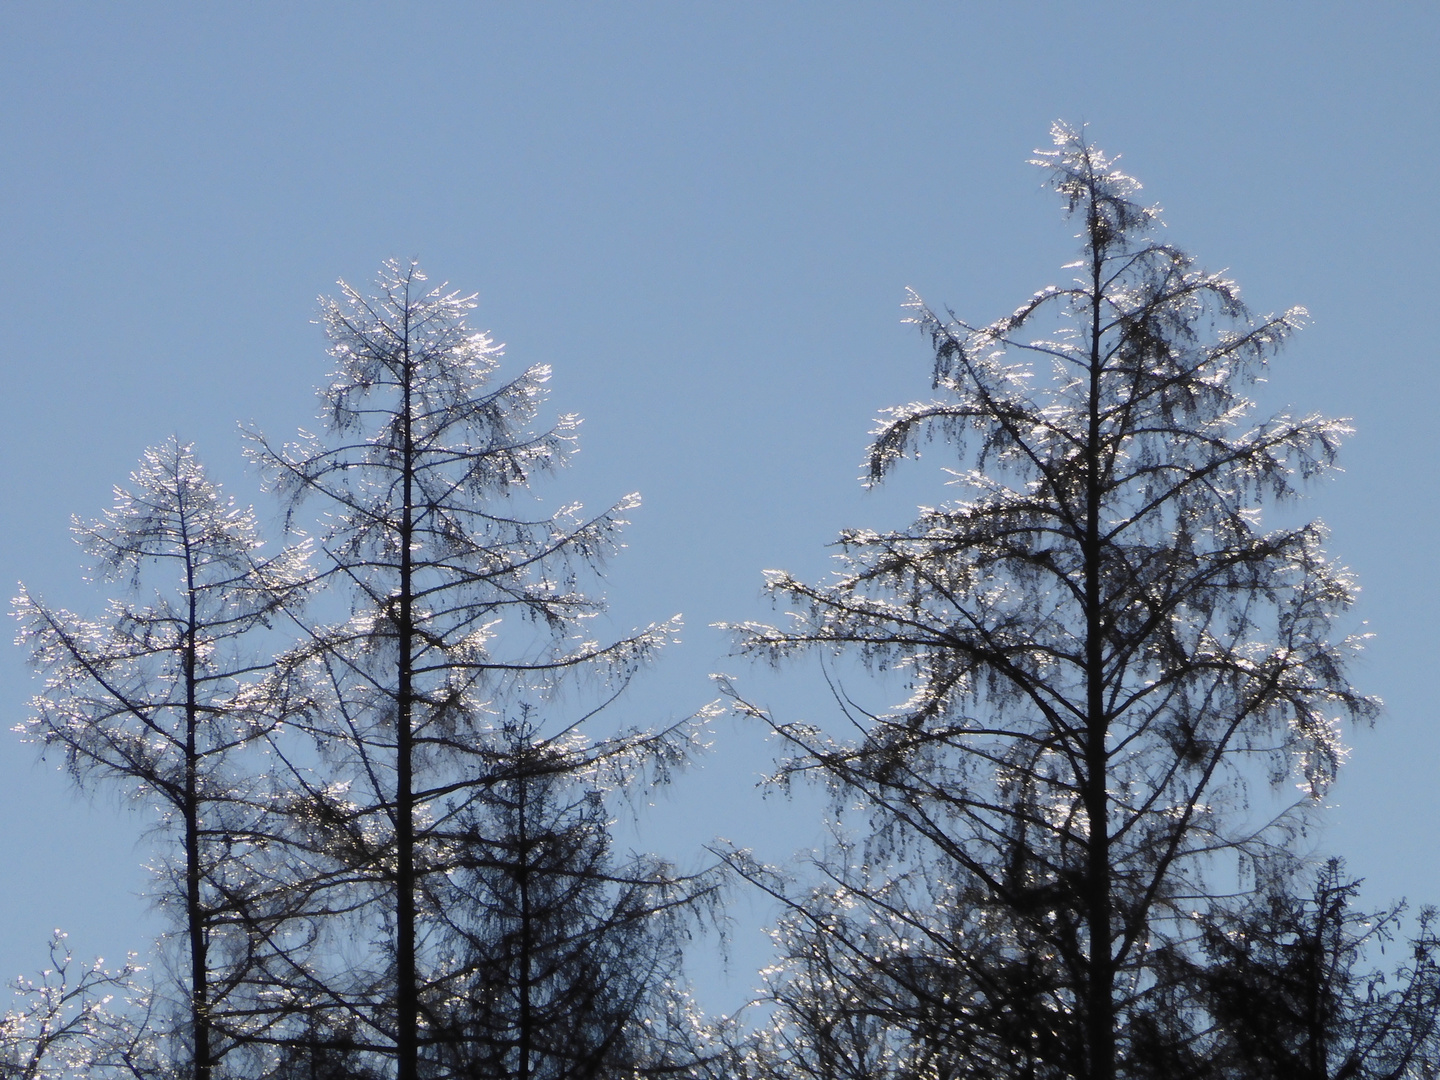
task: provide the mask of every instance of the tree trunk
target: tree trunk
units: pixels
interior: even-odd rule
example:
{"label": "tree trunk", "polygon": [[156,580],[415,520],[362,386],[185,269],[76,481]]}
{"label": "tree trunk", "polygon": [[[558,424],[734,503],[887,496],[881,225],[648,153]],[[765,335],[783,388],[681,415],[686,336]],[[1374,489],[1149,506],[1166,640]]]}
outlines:
{"label": "tree trunk", "polygon": [[419,1020],[415,926],[413,746],[413,614],[412,609],[413,459],[411,381],[411,360],[408,349],[408,304],[403,364],[403,477],[402,516],[399,539],[400,559],[400,581],[397,616],[398,649],[396,779],[396,996],[397,1018],[396,1044],[398,1080],[418,1080],[418,1028]]}
{"label": "tree trunk", "polygon": [[186,741],[184,807],[186,878],[186,918],[190,958],[190,998],[195,1080],[210,1080],[212,1072],[208,991],[208,964],[205,920],[201,897],[199,797],[197,782],[199,759],[197,736],[199,717],[197,694],[197,607],[195,569],[182,507],[182,542],[185,558],[188,610],[184,644]]}
{"label": "tree trunk", "polygon": [[1084,1006],[1088,1080],[1113,1080],[1115,1073],[1114,963],[1111,948],[1111,875],[1108,826],[1108,723],[1104,691],[1104,610],[1101,576],[1102,443],[1101,439],[1102,349],[1102,294],[1103,252],[1098,242],[1100,224],[1092,189],[1090,214],[1091,286],[1091,339],[1089,382],[1089,418],[1086,453],[1086,515],[1083,544],[1086,632],[1086,722],[1083,796],[1088,822],[1088,843],[1084,914],[1089,943],[1089,959]]}

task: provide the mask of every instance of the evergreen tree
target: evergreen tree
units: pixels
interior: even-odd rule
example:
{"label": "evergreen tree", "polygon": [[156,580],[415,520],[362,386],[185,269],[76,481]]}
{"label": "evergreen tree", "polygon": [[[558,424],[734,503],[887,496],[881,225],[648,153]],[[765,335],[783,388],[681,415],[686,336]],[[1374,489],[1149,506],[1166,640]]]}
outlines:
{"label": "evergreen tree", "polygon": [[691,1010],[680,989],[681,945],[699,906],[713,906],[720,881],[713,871],[683,878],[660,860],[639,856],[619,864],[612,853],[606,791],[631,783],[631,771],[644,765],[645,746],[590,745],[575,733],[543,740],[527,718],[503,726],[493,741],[488,783],[457,822],[457,865],[432,901],[456,944],[454,978],[436,984],[432,1009],[451,1076],[567,1080],[674,1073],[695,1060]]}
{"label": "evergreen tree", "polygon": [[1137,1024],[1136,1055],[1147,1075],[1185,1080],[1382,1080],[1440,1076],[1440,941],[1434,933],[1434,911],[1421,911],[1415,936],[1402,944],[1406,958],[1390,973],[1368,967],[1402,929],[1404,905],[1373,913],[1353,909],[1360,883],[1346,878],[1341,861],[1332,859],[1307,876],[1281,859],[1268,868],[1259,890],[1239,904],[1216,904],[1201,918],[1201,953],[1172,957],[1179,965],[1163,974],[1167,991],[1157,996],[1156,1008]]}

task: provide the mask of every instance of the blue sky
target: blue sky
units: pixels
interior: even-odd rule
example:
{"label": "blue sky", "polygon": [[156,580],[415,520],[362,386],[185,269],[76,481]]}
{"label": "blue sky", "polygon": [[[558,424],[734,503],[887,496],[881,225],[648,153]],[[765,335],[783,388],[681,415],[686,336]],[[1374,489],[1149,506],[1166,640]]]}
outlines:
{"label": "blue sky", "polygon": [[[1388,704],[1378,727],[1352,734],[1353,755],[1316,842],[1368,879],[1367,897],[1440,901],[1440,726],[1431,686],[1437,645],[1435,413],[1440,402],[1435,339],[1440,11],[1429,5],[1252,4],[676,3],[0,5],[0,360],[4,407],[0,576],[77,610],[93,603],[67,532],[70,514],[97,515],[148,445],[178,433],[235,493],[272,513],[239,459],[238,420],[282,437],[313,417],[312,385],[327,371],[314,300],[339,278],[367,282],[384,258],[417,256],[434,278],[480,294],[475,321],[507,344],[508,364],[552,363],[554,407],[584,415],[581,455],[544,495],[599,506],[637,488],[646,498],[608,581],[618,627],[685,613],[686,637],[625,703],[635,720],[683,715],[713,696],[706,673],[727,669],[784,709],[823,719],[822,701],[731,658],[712,621],[765,617],[759,571],[779,565],[813,578],[826,570],[825,544],[841,526],[902,524],[915,501],[943,499],[938,453],[910,466],[894,492],[864,493],[856,481],[867,429],[881,407],[926,396],[930,358],[900,310],[906,286],[977,321],[996,317],[1060,275],[1073,241],[1029,156],[1056,117],[1085,124],[1165,208],[1172,239],[1210,268],[1229,268],[1259,312],[1305,304],[1313,320],[1273,367],[1264,403],[1354,417],[1344,473],[1306,504],[1333,527],[1332,550],[1357,572],[1374,641],[1355,678]],[[72,795],[64,778],[11,735],[0,740],[1,976],[39,965],[48,929],[63,925],[84,955],[146,946],[142,817]],[[662,796],[639,836],[684,861],[717,833],[776,857],[813,835],[812,806],[755,795],[769,751],[756,731],[722,720],[710,764]],[[742,903],[730,980],[706,1000],[727,1008],[764,952],[752,926],[764,913]],[[32,686],[18,649],[0,654],[2,727],[21,722]]]}

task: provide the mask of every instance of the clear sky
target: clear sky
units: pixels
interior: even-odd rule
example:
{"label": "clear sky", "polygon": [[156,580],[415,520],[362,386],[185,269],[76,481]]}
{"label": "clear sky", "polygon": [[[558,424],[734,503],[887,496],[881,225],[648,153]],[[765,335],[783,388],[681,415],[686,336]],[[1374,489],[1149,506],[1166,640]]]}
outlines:
{"label": "clear sky", "polygon": [[[480,294],[475,322],[506,343],[509,364],[552,363],[554,407],[583,414],[582,454],[543,494],[600,507],[637,488],[646,498],[607,585],[620,627],[685,613],[688,632],[624,706],[637,721],[683,715],[714,696],[706,673],[726,669],[790,714],[825,719],[824,701],[731,658],[713,621],[766,617],[759,571],[778,565],[815,579],[827,567],[824,545],[843,525],[901,525],[916,500],[943,500],[939,453],[910,466],[895,493],[864,494],[856,480],[867,431],[879,408],[927,396],[930,360],[921,337],[900,323],[904,287],[976,321],[1001,315],[1061,274],[1073,241],[1029,156],[1056,117],[1085,124],[1165,208],[1172,239],[1210,268],[1229,268],[1259,312],[1305,304],[1313,321],[1273,366],[1265,402],[1355,418],[1343,474],[1307,501],[1364,587],[1359,612],[1376,636],[1355,680],[1388,703],[1379,726],[1352,734],[1353,755],[1315,844],[1346,856],[1370,900],[1440,901],[1440,712],[1432,689],[1440,646],[1435,435],[1440,383],[1435,344],[1440,8],[1427,4],[824,3],[0,4],[0,508],[0,577],[77,611],[94,607],[68,534],[70,514],[98,515],[148,445],[178,433],[234,492],[273,516],[239,459],[238,420],[282,437],[313,416],[311,388],[327,369],[314,299],[340,277],[363,284],[387,257],[418,257],[434,278]],[[147,945],[141,816],[72,796],[65,778],[9,734],[0,739],[0,976],[39,966],[48,929],[63,925],[82,955]],[[770,751],[753,729],[722,720],[709,767],[680,781],[640,823],[640,840],[694,863],[700,842],[721,834],[775,859],[813,835],[813,806],[754,793]],[[700,989],[711,1008],[732,1007],[762,956],[763,909],[740,904],[730,977]],[[17,649],[0,651],[0,731],[22,721],[33,686]]]}

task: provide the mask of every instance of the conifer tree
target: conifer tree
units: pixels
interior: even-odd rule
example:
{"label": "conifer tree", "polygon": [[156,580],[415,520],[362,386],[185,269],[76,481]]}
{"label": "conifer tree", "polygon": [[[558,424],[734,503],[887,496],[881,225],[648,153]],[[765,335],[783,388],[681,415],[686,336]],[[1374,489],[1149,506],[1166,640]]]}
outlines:
{"label": "conifer tree", "polygon": [[[452,1046],[460,999],[475,980],[454,934],[492,917],[478,910],[455,912],[454,878],[476,873],[481,850],[507,840],[479,829],[507,786],[549,791],[550,778],[525,779],[497,743],[506,717],[547,695],[566,674],[593,673],[612,695],[674,631],[667,623],[603,645],[582,632],[604,605],[579,585],[612,552],[633,496],[589,519],[575,505],[538,513],[531,482],[562,464],[574,442],[575,417],[535,428],[549,369],[534,366],[508,381],[497,381],[499,347],[465,323],[474,298],[427,285],[419,267],[388,262],[371,297],[343,284],[342,298],[322,302],[335,370],[321,394],[325,431],[278,449],[256,435],[254,455],[294,514],[310,503],[324,516],[319,542],[323,591],[349,606],[350,617],[307,629],[308,638],[286,661],[314,702],[309,723],[319,765],[296,759],[289,865],[300,868],[292,890],[305,898],[308,921],[272,938],[274,977],[309,1030],[346,1032],[347,1045],[392,1062],[399,1080],[446,1068],[458,1058]],[[631,759],[661,773],[691,752],[692,724],[657,732],[633,731],[588,738],[572,765]],[[465,903],[497,903],[476,894]]]}
{"label": "conifer tree", "polygon": [[612,849],[606,792],[632,784],[634,770],[645,766],[646,745],[590,744],[574,731],[543,739],[531,719],[523,717],[500,728],[491,744],[489,781],[457,822],[457,866],[442,879],[432,902],[456,944],[454,974],[431,995],[451,1075],[512,1077],[516,1080],[580,1080],[672,1074],[694,1063],[697,1049],[692,1011],[681,989],[681,947],[697,915],[715,908],[720,879],[713,871],[684,876],[653,856],[617,860]]}
{"label": "conifer tree", "polygon": [[1399,937],[1406,919],[1403,903],[1375,913],[1355,909],[1360,883],[1346,877],[1342,861],[1333,858],[1311,872],[1300,861],[1274,860],[1255,893],[1236,903],[1219,903],[1201,916],[1201,952],[1167,958],[1179,962],[1163,974],[1155,1008],[1137,1024],[1136,1055],[1144,1075],[1189,1080],[1373,1080],[1440,1075],[1440,939],[1434,934],[1434,910],[1422,910],[1409,940],[1400,940],[1398,965],[1390,972],[1371,967]]}
{"label": "conifer tree", "polygon": [[[838,541],[842,570],[818,586],[772,571],[767,588],[792,610],[789,625],[739,627],[743,650],[776,659],[807,651],[853,655],[904,676],[910,696],[888,711],[867,713],[838,695],[857,739],[765,717],[789,743],[788,774],[818,770],[874,815],[871,843],[828,864],[835,888],[798,904],[827,947],[847,942],[849,971],[899,977],[891,957],[920,948],[964,993],[940,998],[998,1025],[937,1074],[1113,1078],[1131,1068],[1130,1024],[1154,993],[1163,956],[1200,949],[1192,912],[1282,844],[1303,807],[1267,824],[1246,814],[1255,780],[1297,778],[1312,796],[1324,791],[1341,759],[1340,720],[1370,718],[1376,705],[1351,687],[1344,670],[1357,642],[1336,637],[1336,620],[1354,598],[1350,576],[1326,556],[1322,524],[1264,528],[1261,512],[1329,470],[1346,425],[1314,415],[1254,419],[1243,390],[1302,321],[1302,310],[1255,318],[1234,286],[1164,240],[1156,210],[1138,201],[1139,185],[1076,130],[1057,124],[1054,150],[1039,156],[1081,240],[1072,282],[1046,288],[993,324],[969,324],[914,302],[915,320],[933,345],[935,398],[889,410],[869,450],[869,482],[878,483],[927,440],[941,443],[952,460],[952,496],[898,531],[846,530]],[[837,906],[887,941],[830,934],[823,906]],[[884,991],[866,1007],[885,1022],[929,984]],[[1031,989],[1020,1011],[1012,1007],[1017,973]]]}
{"label": "conifer tree", "polygon": [[249,928],[266,887],[252,863],[257,846],[264,846],[275,807],[256,748],[284,721],[284,702],[259,688],[266,668],[254,640],[283,607],[295,607],[304,589],[304,550],[295,546],[265,558],[253,513],[239,508],[208,479],[189,446],[171,440],[147,451],[128,488],[116,488],[114,507],[93,523],[76,520],[75,531],[100,583],[114,587],[103,618],[89,620],[45,604],[24,589],[14,603],[22,643],[46,681],[21,732],[44,751],[58,748],[81,788],[108,783],[158,811],[157,901],[174,925],[185,958],[178,966],[186,982],[178,1040],[169,1057],[187,1076],[208,1080],[246,1027],[240,1003],[251,980]]}
{"label": "conifer tree", "polygon": [[160,1075],[159,1063],[155,1059],[156,1045],[146,1024],[151,1000],[140,981],[142,969],[131,960],[118,968],[106,969],[101,959],[84,966],[75,964],[64,933],[56,930],[49,944],[49,964],[34,977],[21,977],[10,984],[13,1006],[0,1017],[0,1076],[8,1080],[97,1080],[121,1076],[127,1080]]}

